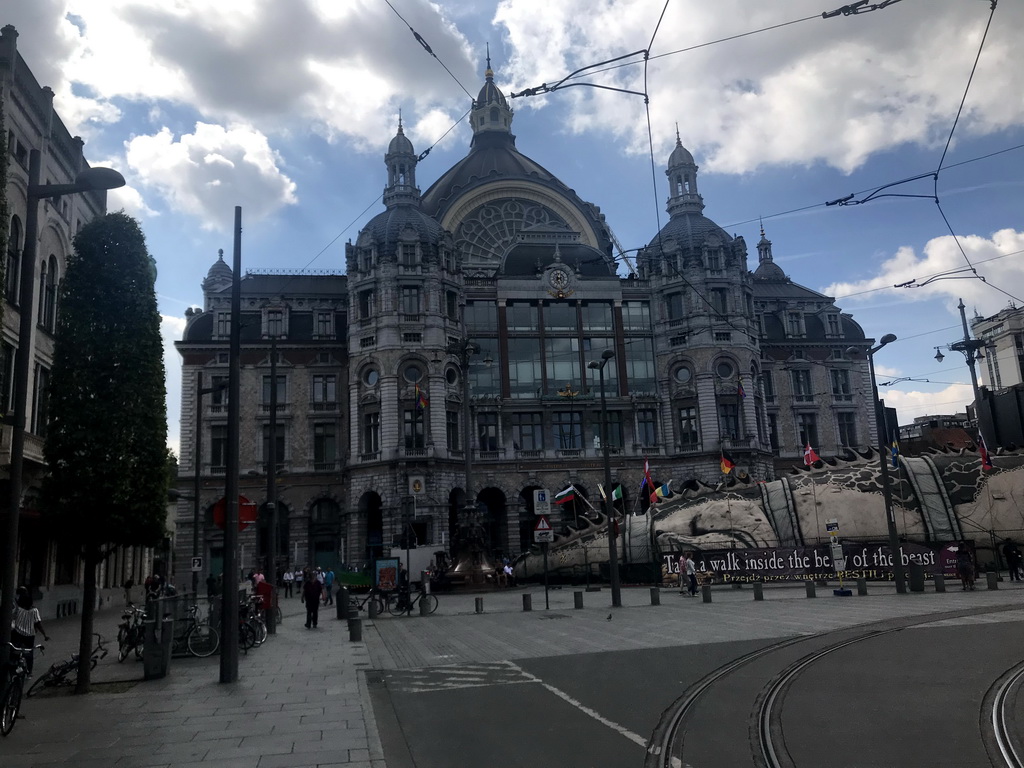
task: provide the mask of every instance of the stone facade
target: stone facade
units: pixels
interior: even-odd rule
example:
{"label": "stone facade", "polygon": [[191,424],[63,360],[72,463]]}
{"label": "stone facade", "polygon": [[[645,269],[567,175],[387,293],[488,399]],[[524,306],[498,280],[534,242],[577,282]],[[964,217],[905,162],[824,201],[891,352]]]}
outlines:
{"label": "stone facade", "polygon": [[[421,193],[416,181],[417,153],[400,125],[387,150],[384,207],[346,247],[345,276],[247,275],[242,281],[242,493],[260,503],[266,498],[259,434],[264,423],[259,377],[266,377],[272,335],[289,397],[280,417],[287,474],[281,476],[280,500],[287,510],[280,564],[363,567],[408,533],[433,551],[450,550],[467,517],[467,491],[489,551],[514,556],[533,544],[533,490],[577,488],[577,501],[554,508],[554,525],[563,530],[591,512],[604,482],[601,373],[607,410],[612,486],[621,486],[624,510],[646,509],[650,489],[640,490],[646,463],[655,484],[720,481],[722,455],[729,454],[739,474],[754,480],[772,479],[775,459],[799,460],[808,441],[823,456],[873,441],[866,359],[845,352],[871,346],[858,325],[824,296],[791,282],[773,260],[770,242],[761,234],[756,271],[748,270],[746,244],[703,216],[695,161],[679,140],[667,163],[669,221],[620,277],[610,231],[601,212],[516,148],[510,108],[489,71],[471,112],[474,135],[468,154]],[[193,471],[196,372],[226,376],[230,268],[220,259],[203,282],[204,310],[190,314],[180,349],[184,363],[182,474]],[[315,457],[317,414],[309,387],[320,365],[337,375],[337,468],[329,472]],[[218,406],[204,399],[204,460],[201,465],[204,552],[215,557],[219,537],[207,510],[224,485],[210,459]],[[260,525],[242,533],[242,569],[261,564]],[[334,312],[335,334],[316,336],[316,312]],[[181,502],[178,529],[185,532],[192,506]],[[190,551],[190,535],[180,535],[181,556]]]}

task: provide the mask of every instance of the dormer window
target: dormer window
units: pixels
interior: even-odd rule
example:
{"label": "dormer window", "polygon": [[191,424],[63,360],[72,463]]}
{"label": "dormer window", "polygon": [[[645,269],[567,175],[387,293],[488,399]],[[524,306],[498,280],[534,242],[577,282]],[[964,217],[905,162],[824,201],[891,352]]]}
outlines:
{"label": "dormer window", "polygon": [[414,244],[405,243],[400,245],[400,264],[404,266],[414,266],[418,264],[418,259],[416,245]]}

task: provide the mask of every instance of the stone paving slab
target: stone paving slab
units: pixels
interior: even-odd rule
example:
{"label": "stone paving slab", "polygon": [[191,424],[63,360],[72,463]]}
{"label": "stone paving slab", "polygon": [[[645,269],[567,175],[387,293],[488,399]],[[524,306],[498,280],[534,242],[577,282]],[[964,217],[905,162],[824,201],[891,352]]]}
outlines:
{"label": "stone paving slab", "polygon": [[[41,696],[25,701],[24,715],[10,736],[0,742],[0,763],[6,768],[58,767],[289,768],[317,767],[386,768],[363,671],[418,669],[587,653],[810,634],[899,616],[922,615],[972,607],[1024,604],[1024,587],[1003,582],[999,590],[895,595],[891,587],[872,585],[869,597],[835,598],[829,588],[820,587],[816,599],[806,599],[803,587],[766,586],[764,602],[754,602],[751,589],[714,588],[711,605],[667,589],[659,591],[661,605],[653,607],[649,588],[623,588],[623,608],[610,608],[610,590],[584,593],[584,609],[573,609],[573,589],[550,590],[545,611],[543,588],[532,587],[479,594],[441,594],[435,616],[382,617],[370,623],[362,613],[364,642],[350,643],[346,623],[336,620],[333,606],[321,611],[319,630],[305,630],[298,600],[284,601],[285,622],[264,646],[240,657],[238,683],[219,684],[219,659],[174,659],[167,679],[141,683],[142,665],[130,659],[120,665],[112,654],[95,670],[96,692],[87,697]],[[37,672],[78,647],[75,617],[46,623],[52,639],[46,659],[37,659]],[[110,610],[97,616],[97,631],[113,638],[120,612]],[[532,595],[533,612],[522,611],[524,591]],[[475,599],[483,597],[484,613],[475,614]]]}

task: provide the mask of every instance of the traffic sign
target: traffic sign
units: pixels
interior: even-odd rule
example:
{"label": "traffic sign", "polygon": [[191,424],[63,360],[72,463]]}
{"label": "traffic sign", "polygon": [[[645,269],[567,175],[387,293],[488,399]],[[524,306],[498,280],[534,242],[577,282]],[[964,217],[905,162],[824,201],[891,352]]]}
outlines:
{"label": "traffic sign", "polygon": [[542,515],[537,518],[534,530],[534,537],[535,543],[549,543],[554,541],[554,533],[547,517]]}
{"label": "traffic sign", "polygon": [[[256,503],[240,495],[238,498],[238,523],[239,531],[243,530],[250,524],[256,521],[258,516],[258,509]],[[213,511],[214,522],[217,527],[224,530],[226,522],[226,498],[223,497],[214,504]]]}
{"label": "traffic sign", "polygon": [[826,522],[826,530],[830,535],[834,535],[838,533],[839,529],[839,523],[837,519],[831,519]]}
{"label": "traffic sign", "polygon": [[203,557],[199,556],[200,557],[191,557],[191,572],[197,573],[202,572],[203,568]]}
{"label": "traffic sign", "polygon": [[534,509],[535,515],[549,515],[551,512],[551,505],[550,494],[547,489],[537,489],[533,491]]}

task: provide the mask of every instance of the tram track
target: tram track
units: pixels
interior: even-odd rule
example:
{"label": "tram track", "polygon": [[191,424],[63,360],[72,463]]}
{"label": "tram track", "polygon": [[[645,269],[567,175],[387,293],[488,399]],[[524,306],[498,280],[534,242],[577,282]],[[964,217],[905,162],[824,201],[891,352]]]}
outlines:
{"label": "tram track", "polygon": [[[795,768],[796,764],[787,750],[781,720],[782,705],[791,686],[807,669],[831,654],[862,642],[875,639],[913,627],[944,620],[1017,609],[1010,605],[967,609],[923,616],[907,617],[784,640],[753,651],[717,668],[692,685],[663,713],[648,742],[644,768],[680,768],[687,765],[683,759],[684,734],[688,720],[692,717],[698,705],[714,688],[743,668],[801,644],[826,643],[820,647],[787,664],[764,685],[755,697],[748,728],[752,764],[761,768]],[[1001,755],[1006,763],[993,761],[993,765],[1006,765],[1012,768],[1024,768],[1024,753],[1014,744],[1007,721],[1007,704],[1024,681],[1024,662],[1004,674],[990,689],[990,704],[982,709],[991,713],[992,738],[984,740],[995,745],[988,750]]]}
{"label": "tram track", "polygon": [[1024,661],[1010,668],[994,682],[987,692],[983,701],[981,721],[982,732],[991,762],[995,766],[1004,764],[1008,768],[1024,768],[1024,754],[1019,739],[1014,738],[1010,715],[1013,704],[1024,680]]}

